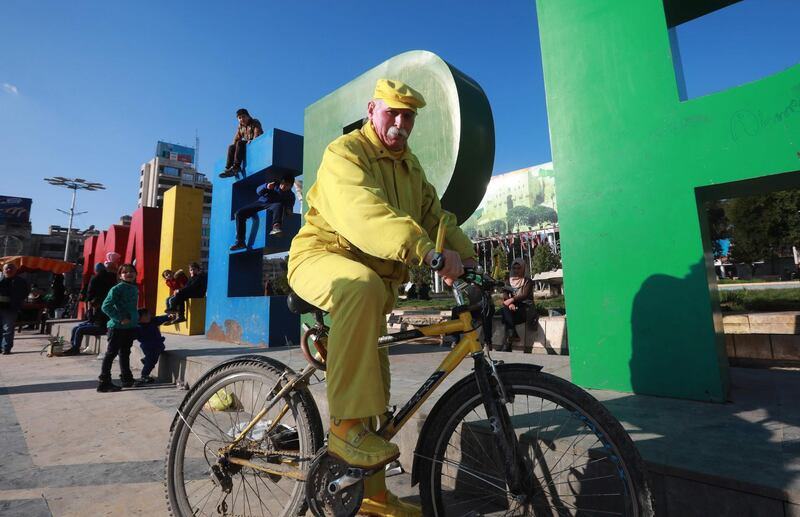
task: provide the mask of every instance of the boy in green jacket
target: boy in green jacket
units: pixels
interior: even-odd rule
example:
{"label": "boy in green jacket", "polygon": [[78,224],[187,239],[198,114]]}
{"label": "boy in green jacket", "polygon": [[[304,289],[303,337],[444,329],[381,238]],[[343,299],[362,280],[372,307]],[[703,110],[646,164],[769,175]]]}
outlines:
{"label": "boy in green jacket", "polygon": [[110,319],[108,323],[108,343],[106,353],[103,359],[97,392],[115,392],[121,390],[121,387],[111,382],[111,368],[115,357],[119,355],[122,387],[131,387],[135,383],[130,367],[130,354],[132,345],[136,335],[138,323],[138,288],[136,284],[137,271],[133,265],[125,264],[118,269],[119,282],[110,290],[103,303],[101,309]]}

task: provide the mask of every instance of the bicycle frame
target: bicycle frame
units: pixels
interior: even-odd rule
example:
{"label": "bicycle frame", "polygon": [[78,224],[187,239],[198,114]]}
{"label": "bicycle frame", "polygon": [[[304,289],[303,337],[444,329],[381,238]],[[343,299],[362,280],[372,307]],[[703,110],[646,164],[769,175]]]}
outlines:
{"label": "bicycle frame", "polygon": [[436,369],[401,409],[379,429],[378,434],[390,441],[444,380],[468,356],[483,351],[478,339],[477,329],[473,329],[471,312],[462,312],[457,320],[452,320],[386,336],[379,340],[379,344],[400,342],[410,339],[422,337],[451,334],[459,332],[463,333],[461,338]]}
{"label": "bicycle frame", "polygon": [[[407,403],[380,428],[378,433],[388,440],[395,436],[450,373],[454,371],[467,356],[483,352],[479,342],[477,328],[473,328],[471,312],[463,311],[457,319],[384,336],[379,339],[379,345],[402,342],[423,337],[462,333],[461,338],[436,369]],[[245,427],[232,442],[219,450],[219,455],[226,455],[236,447],[279,400],[286,394],[299,385],[305,384],[317,368],[309,364],[299,374],[280,389],[256,416]],[[278,470],[255,464],[242,458],[228,457],[229,462],[271,474],[285,476],[300,480],[306,479],[298,472]],[[268,432],[278,424],[288,409],[287,403],[272,423]],[[288,377],[285,371],[281,379]]]}

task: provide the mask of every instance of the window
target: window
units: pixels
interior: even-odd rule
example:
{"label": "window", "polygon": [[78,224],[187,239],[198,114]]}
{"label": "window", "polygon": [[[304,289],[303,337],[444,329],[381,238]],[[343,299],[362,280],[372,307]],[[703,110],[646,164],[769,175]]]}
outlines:
{"label": "window", "polygon": [[160,166],[159,168],[161,173],[165,174],[166,175],[176,177],[180,177],[180,169],[174,167],[168,166]]}
{"label": "window", "polygon": [[193,182],[194,180],[194,175],[191,173],[183,173],[182,176],[183,181],[188,182]]}

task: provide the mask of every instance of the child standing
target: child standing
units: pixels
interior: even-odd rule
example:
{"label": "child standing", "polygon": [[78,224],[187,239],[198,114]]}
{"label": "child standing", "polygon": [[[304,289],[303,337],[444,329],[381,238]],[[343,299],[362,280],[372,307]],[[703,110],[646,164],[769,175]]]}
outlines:
{"label": "child standing", "polygon": [[140,325],[137,331],[136,339],[140,342],[140,346],[144,356],[142,360],[143,366],[141,373],[141,378],[134,383],[134,387],[139,387],[154,383],[155,379],[150,374],[158,361],[160,354],[165,349],[164,338],[161,334],[159,327],[170,320],[170,316],[165,315],[153,317],[148,309],[140,309],[138,312]]}
{"label": "child standing", "polygon": [[131,348],[136,334],[138,322],[138,288],[136,284],[137,271],[133,265],[125,264],[118,269],[118,275],[120,282],[111,289],[102,304],[101,310],[109,317],[108,328],[108,340],[107,351],[103,359],[97,392],[113,392],[120,391],[121,387],[111,382],[111,368],[115,357],[119,354],[120,374],[122,387],[131,387],[134,381],[129,362]]}

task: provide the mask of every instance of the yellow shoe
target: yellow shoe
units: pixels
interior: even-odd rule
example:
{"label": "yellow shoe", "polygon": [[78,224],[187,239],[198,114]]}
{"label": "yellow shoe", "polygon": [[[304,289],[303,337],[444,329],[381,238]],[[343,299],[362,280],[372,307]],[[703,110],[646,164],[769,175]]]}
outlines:
{"label": "yellow shoe", "polygon": [[344,439],[331,432],[328,439],[328,453],[332,455],[351,466],[370,469],[383,465],[399,457],[399,449],[397,445],[387,441],[371,431],[362,423],[358,423],[348,430]]}
{"label": "yellow shoe", "polygon": [[386,502],[364,497],[358,512],[359,515],[385,516],[392,517],[422,517],[422,512],[419,506],[401,501],[397,496],[388,491],[386,491]]}

